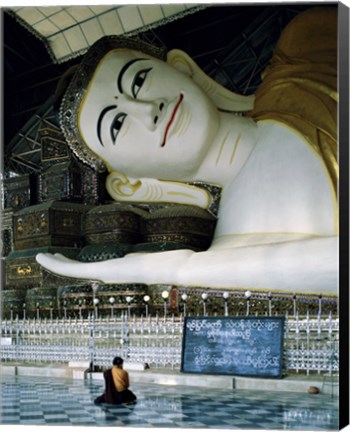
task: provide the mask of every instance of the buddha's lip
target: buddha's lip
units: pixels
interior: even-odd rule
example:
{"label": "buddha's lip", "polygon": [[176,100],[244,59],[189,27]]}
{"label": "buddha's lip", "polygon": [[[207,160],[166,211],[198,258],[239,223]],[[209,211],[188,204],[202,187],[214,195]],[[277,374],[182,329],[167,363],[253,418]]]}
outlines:
{"label": "buddha's lip", "polygon": [[166,143],[167,137],[170,127],[172,124],[174,120],[179,107],[183,99],[183,94],[181,93],[178,101],[175,106],[171,116],[169,120],[165,129],[165,131],[163,141],[161,145],[161,147],[164,147]]}

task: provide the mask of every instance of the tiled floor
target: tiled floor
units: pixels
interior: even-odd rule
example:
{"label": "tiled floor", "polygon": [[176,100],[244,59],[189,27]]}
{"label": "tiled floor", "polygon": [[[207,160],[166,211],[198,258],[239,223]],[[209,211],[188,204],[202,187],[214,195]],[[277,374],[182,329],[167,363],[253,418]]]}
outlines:
{"label": "tiled floor", "polygon": [[13,376],[3,376],[1,386],[0,424],[47,425],[113,426],[147,428],[185,428],[244,429],[323,430],[338,430],[338,400],[329,396],[281,392],[268,393],[260,391],[204,389],[199,387],[167,386],[133,383],[131,388],[138,397],[137,404],[116,406],[109,405],[97,406],[93,403],[94,398],[103,392],[103,381],[90,381]]}

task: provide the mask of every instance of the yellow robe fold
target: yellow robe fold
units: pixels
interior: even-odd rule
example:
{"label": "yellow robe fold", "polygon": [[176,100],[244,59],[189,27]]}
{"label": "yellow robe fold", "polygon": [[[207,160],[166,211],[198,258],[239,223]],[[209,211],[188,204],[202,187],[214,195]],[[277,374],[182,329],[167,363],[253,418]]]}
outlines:
{"label": "yellow robe fold", "polygon": [[325,163],[336,194],[337,192],[338,176],[337,143],[337,121],[338,99],[337,76],[337,9],[333,7],[311,9],[302,13],[292,20],[283,31],[275,49],[270,65],[262,74],[262,83],[257,90],[254,108],[248,115],[257,121],[268,120],[274,120],[284,124],[301,134]]}

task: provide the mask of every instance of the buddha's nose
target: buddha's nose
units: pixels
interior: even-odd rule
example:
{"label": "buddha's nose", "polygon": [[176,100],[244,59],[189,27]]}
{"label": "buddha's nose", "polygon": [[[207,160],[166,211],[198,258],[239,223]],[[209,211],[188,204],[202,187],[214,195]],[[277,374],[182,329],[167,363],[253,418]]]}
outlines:
{"label": "buddha's nose", "polygon": [[118,99],[117,103],[120,110],[125,111],[129,116],[133,117],[138,121],[142,123],[145,127],[151,131],[155,130],[165,110],[165,100],[159,99],[148,101],[134,99],[126,95],[121,95]]}

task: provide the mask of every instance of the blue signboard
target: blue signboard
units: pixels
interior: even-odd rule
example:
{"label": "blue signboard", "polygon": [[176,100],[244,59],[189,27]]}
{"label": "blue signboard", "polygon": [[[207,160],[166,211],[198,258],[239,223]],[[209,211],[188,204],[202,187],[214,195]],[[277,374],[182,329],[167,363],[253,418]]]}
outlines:
{"label": "blue signboard", "polygon": [[260,377],[267,377],[280,378],[282,374],[283,350],[284,317],[186,317],[184,325],[181,371],[189,373],[215,374]]}

